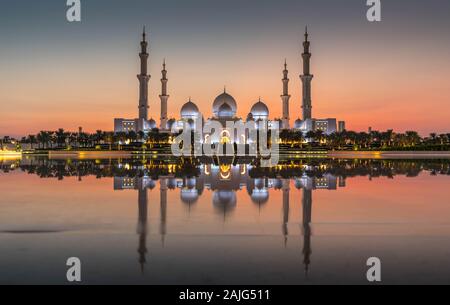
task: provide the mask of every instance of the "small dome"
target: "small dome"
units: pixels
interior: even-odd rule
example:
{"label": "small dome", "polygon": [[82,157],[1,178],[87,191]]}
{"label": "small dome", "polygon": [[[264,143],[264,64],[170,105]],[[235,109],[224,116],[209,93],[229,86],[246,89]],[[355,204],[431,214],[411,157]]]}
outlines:
{"label": "small dome", "polygon": [[266,106],[267,105],[260,100],[258,102],[254,104],[250,111],[252,115],[255,120],[264,119],[268,119],[269,113],[268,107]]}
{"label": "small dome", "polygon": [[167,122],[167,129],[170,130],[171,130],[176,121],[175,119],[169,119]]}
{"label": "small dome", "polygon": [[148,122],[148,127],[151,129],[156,129],[157,127],[156,121],[154,119],[150,119]]}
{"label": "small dome", "polygon": [[232,96],[225,92],[224,92],[215,99],[213,103],[213,112],[214,116],[219,117],[220,107],[225,104],[227,104],[231,109],[232,117],[234,117],[236,113],[237,109],[237,104],[235,100]]}
{"label": "small dome", "polygon": [[297,119],[294,124],[294,129],[301,129],[302,125],[303,125],[303,121],[301,119]]}
{"label": "small dome", "polygon": [[183,105],[180,111],[181,117],[184,119],[195,119],[199,117],[199,110],[197,106],[190,100],[188,102]]}

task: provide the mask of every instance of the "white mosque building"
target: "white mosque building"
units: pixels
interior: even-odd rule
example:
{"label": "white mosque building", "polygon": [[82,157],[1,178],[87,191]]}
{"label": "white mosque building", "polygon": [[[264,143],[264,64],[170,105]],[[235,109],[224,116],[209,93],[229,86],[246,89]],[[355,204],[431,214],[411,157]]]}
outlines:
{"label": "white mosque building", "polygon": [[302,84],[303,97],[302,102],[303,118],[295,121],[293,129],[290,124],[289,102],[290,98],[289,91],[289,83],[287,63],[284,64],[283,77],[283,92],[281,96],[282,118],[278,120],[270,118],[269,109],[261,98],[254,103],[245,119],[239,118],[237,114],[238,103],[232,95],[228,93],[226,89],[216,97],[212,104],[212,117],[205,120],[205,114],[201,112],[195,103],[191,98],[181,107],[179,119],[168,119],[167,114],[169,96],[167,90],[168,79],[165,60],[163,66],[161,82],[162,86],[160,98],[161,104],[160,122],[159,127],[154,119],[148,119],[148,84],[150,77],[147,72],[147,65],[148,57],[146,35],[144,28],[140,57],[141,61],[141,73],[137,76],[139,81],[139,118],[131,119],[115,118],[114,123],[114,132],[128,132],[132,131],[147,133],[158,128],[159,132],[178,132],[185,128],[187,123],[191,130],[196,130],[197,126],[206,126],[213,122],[220,122],[223,128],[219,136],[203,133],[201,142],[220,143],[226,143],[233,142],[239,144],[247,144],[247,135],[238,135],[237,130],[231,131],[226,128],[226,122],[240,122],[246,124],[255,124],[255,129],[263,123],[266,127],[271,128],[278,125],[281,129],[288,129],[300,131],[305,134],[310,131],[321,130],[325,134],[331,134],[338,131],[338,126],[344,127],[346,122],[337,122],[336,118],[316,119],[312,117],[311,83],[314,76],[310,72],[310,43],[307,30],[305,32],[303,59],[303,73],[300,77]]}

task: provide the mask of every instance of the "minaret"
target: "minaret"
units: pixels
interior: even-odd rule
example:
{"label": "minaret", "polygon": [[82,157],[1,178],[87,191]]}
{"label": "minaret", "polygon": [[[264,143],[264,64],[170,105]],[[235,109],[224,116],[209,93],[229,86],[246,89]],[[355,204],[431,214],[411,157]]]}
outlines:
{"label": "minaret", "polygon": [[161,119],[161,124],[160,129],[164,131],[165,130],[167,130],[167,124],[168,120],[167,115],[167,104],[169,97],[169,95],[167,95],[167,84],[168,80],[167,77],[166,62],[164,58],[163,66],[161,82],[162,85],[160,98],[161,102],[161,116],[160,121]]}
{"label": "minaret", "polygon": [[142,36],[143,36],[141,43],[141,53],[139,54],[141,63],[141,72],[137,77],[139,81],[139,117],[140,121],[144,120],[148,120],[148,83],[150,79],[150,75],[147,74],[147,64],[149,55],[147,49],[148,44],[146,40],[146,36],[145,27],[144,28]]}
{"label": "minaret", "polygon": [[288,76],[287,63],[285,59],[284,69],[283,74],[284,76],[282,80],[283,84],[283,95],[281,95],[282,103],[283,114],[282,121],[282,128],[284,129],[288,129],[290,128],[290,124],[289,119],[290,121],[289,114],[289,100],[291,96],[289,95],[288,88],[289,80]]}
{"label": "minaret", "polygon": [[303,75],[300,76],[303,84],[303,98],[302,102],[303,114],[303,120],[312,119],[312,112],[311,89],[311,82],[314,76],[310,74],[310,60],[311,56],[310,49],[310,43],[308,39],[308,32],[306,27],[304,37],[305,35],[305,40],[303,43],[304,50],[302,55],[303,61]]}

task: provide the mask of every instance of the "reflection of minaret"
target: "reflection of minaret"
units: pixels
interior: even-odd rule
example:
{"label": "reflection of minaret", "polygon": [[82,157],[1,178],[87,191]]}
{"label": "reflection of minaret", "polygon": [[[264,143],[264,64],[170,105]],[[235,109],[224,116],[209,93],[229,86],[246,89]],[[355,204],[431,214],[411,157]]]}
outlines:
{"label": "reflection of minaret", "polygon": [[312,190],[310,189],[303,188],[303,198],[302,202],[303,210],[303,227],[304,243],[303,250],[305,270],[306,274],[308,272],[310,261],[310,257],[312,252],[311,249],[311,231],[312,209]]}
{"label": "reflection of minaret", "polygon": [[139,246],[138,250],[139,256],[139,264],[140,262],[142,272],[144,272],[144,266],[146,262],[146,256],[147,250],[146,246],[147,230],[147,215],[148,200],[147,189],[140,185],[138,189],[138,210],[139,208],[138,217],[138,221],[137,234],[139,234]]}
{"label": "reflection of minaret", "polygon": [[167,179],[163,178],[160,181],[160,232],[162,245],[164,246],[165,239],[166,233],[166,226],[167,206]]}
{"label": "reflection of minaret", "polygon": [[147,64],[149,55],[147,49],[148,44],[146,40],[146,36],[145,27],[144,28],[142,36],[143,36],[141,43],[141,53],[139,54],[141,61],[141,71],[139,75],[137,75],[139,82],[139,120],[148,120],[148,83],[150,79],[150,75],[147,74]]}
{"label": "reflection of minaret", "polygon": [[312,112],[311,89],[311,82],[314,76],[310,74],[310,60],[311,56],[310,49],[310,43],[308,40],[308,33],[306,27],[305,34],[305,41],[303,42],[304,50],[302,55],[303,59],[303,75],[300,76],[303,84],[303,99],[302,103],[303,113],[303,120],[312,119]]}
{"label": "reflection of minaret", "polygon": [[162,78],[161,80],[162,86],[160,98],[161,102],[161,116],[160,121],[161,119],[161,123],[160,129],[163,130],[167,130],[167,124],[168,120],[167,115],[167,111],[169,95],[167,95],[167,81],[168,83],[166,65],[165,59],[163,63]]}
{"label": "reflection of minaret", "polygon": [[284,179],[283,181],[283,185],[282,189],[283,193],[283,225],[282,229],[284,238],[285,246],[287,246],[288,232],[289,213],[289,205],[290,185],[290,180],[288,179]]}
{"label": "reflection of minaret", "polygon": [[283,84],[283,95],[281,96],[282,102],[282,109],[283,113],[282,122],[282,128],[284,129],[288,129],[290,128],[289,117],[289,100],[291,96],[289,95],[288,88],[289,80],[288,76],[287,63],[285,60],[283,75],[284,76],[282,80]]}

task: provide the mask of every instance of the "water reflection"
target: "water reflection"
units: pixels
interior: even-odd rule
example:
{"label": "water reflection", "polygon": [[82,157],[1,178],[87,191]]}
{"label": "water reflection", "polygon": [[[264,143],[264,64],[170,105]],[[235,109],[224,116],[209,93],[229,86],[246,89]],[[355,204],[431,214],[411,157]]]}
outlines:
{"label": "water reflection", "polygon": [[413,177],[425,172],[435,175],[450,175],[449,160],[335,160],[329,159],[286,162],[272,168],[260,168],[255,161],[244,164],[233,163],[201,162],[197,160],[159,160],[155,159],[103,160],[51,160],[44,158],[29,158],[31,159],[0,161],[0,168],[5,174],[19,171],[45,178],[55,178],[61,180],[67,177],[77,177],[80,182],[85,177],[93,175],[99,178],[108,177],[113,178],[113,187],[115,191],[137,191],[137,226],[136,231],[138,235],[137,258],[142,272],[144,273],[149,253],[149,246],[147,238],[149,234],[149,191],[159,191],[160,195],[159,235],[162,246],[164,247],[167,231],[168,191],[177,190],[179,194],[179,200],[188,207],[188,214],[206,191],[212,194],[211,199],[215,212],[226,222],[228,217],[232,216],[238,204],[238,194],[245,193],[259,210],[265,205],[270,204],[271,190],[282,191],[281,232],[285,248],[291,241],[289,231],[291,201],[291,185],[301,192],[302,197],[298,199],[301,204],[301,219],[295,220],[301,223],[302,260],[305,274],[308,274],[313,256],[312,232],[313,214],[313,192],[324,190],[332,191],[346,187],[347,179],[354,176],[383,177],[393,178],[398,175]]}

